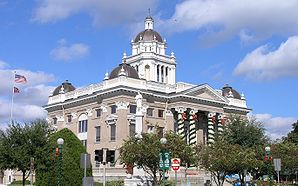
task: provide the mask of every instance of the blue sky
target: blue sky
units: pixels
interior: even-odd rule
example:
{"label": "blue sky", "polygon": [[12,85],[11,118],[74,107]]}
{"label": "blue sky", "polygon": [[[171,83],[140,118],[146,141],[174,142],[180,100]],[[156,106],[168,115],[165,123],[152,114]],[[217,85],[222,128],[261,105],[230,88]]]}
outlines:
{"label": "blue sky", "polygon": [[46,113],[39,106],[46,104],[48,96],[52,89],[68,78],[76,87],[80,87],[103,81],[105,71],[109,72],[120,63],[124,50],[129,56],[131,52],[130,41],[137,33],[143,30],[143,20],[147,16],[149,7],[155,22],[155,28],[167,41],[168,46],[167,53],[175,52],[177,60],[176,80],[196,84],[207,83],[218,90],[227,83],[240,92],[245,94],[248,106],[254,110],[250,113],[263,122],[268,134],[273,138],[281,137],[291,130],[291,124],[298,119],[298,86],[297,82],[298,70],[298,1],[294,0],[184,0],[62,0],[37,0],[33,1],[19,0],[12,1],[6,0],[0,0],[0,120],[1,128],[5,127],[9,120],[11,92],[13,79],[12,74],[13,69],[27,77],[28,83],[18,85],[22,93],[15,96],[14,118],[20,121],[29,121],[37,117],[46,117]]}

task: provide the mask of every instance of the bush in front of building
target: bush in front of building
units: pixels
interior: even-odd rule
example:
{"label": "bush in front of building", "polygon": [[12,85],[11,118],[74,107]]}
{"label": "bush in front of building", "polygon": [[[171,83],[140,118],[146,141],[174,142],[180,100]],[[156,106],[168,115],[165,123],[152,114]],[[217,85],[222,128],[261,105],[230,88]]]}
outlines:
{"label": "bush in front of building", "polygon": [[[80,166],[80,157],[81,153],[86,153],[86,149],[81,142],[75,135],[73,132],[66,128],[50,135],[48,146],[44,149],[43,154],[44,159],[40,160],[39,164],[36,168],[36,185],[41,185],[41,186],[45,185],[52,186],[57,185],[58,181],[58,178],[60,178],[60,185],[82,186],[82,179],[84,175],[84,170]],[[57,138],[64,138],[64,143],[62,147],[62,162],[60,162],[56,153],[57,143]],[[92,176],[92,167],[87,170],[87,176]],[[61,166],[61,168],[58,167]]]}
{"label": "bush in front of building", "polygon": [[[21,180],[17,180],[13,181],[10,185],[9,183],[9,186],[13,186],[22,185],[23,183],[23,181]],[[28,185],[30,184],[30,181],[29,180],[25,180],[25,184]]]}
{"label": "bush in front of building", "polygon": [[[124,186],[124,180],[111,180],[113,181],[108,181],[106,182],[106,186]],[[103,183],[96,182],[95,181],[94,186],[103,186]]]}

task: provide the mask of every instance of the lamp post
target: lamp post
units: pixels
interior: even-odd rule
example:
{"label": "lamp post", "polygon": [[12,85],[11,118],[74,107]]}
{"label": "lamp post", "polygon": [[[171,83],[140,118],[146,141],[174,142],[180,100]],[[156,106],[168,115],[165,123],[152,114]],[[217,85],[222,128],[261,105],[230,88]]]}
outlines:
{"label": "lamp post", "polygon": [[62,184],[61,185],[62,175],[62,146],[64,142],[63,138],[59,138],[57,139],[58,149],[58,177],[57,186],[61,186]]}
{"label": "lamp post", "polygon": [[160,144],[161,142],[162,147],[160,155],[160,167],[161,167],[163,172],[162,179],[162,185],[164,186],[165,184],[165,172],[169,167],[169,154],[166,150],[165,146],[167,142],[167,139],[164,137],[160,139]]}
{"label": "lamp post", "polygon": [[266,154],[265,156],[265,160],[267,165],[269,180],[269,185],[272,186],[271,173],[271,161],[272,159],[271,154],[271,150],[270,146],[266,146],[265,149]]}

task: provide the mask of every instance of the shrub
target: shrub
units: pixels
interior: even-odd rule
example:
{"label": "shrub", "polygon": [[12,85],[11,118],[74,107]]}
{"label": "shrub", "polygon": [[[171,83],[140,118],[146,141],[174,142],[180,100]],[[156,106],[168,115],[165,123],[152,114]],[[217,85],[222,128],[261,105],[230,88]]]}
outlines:
{"label": "shrub", "polygon": [[[86,152],[86,150],[79,139],[69,129],[65,128],[51,135],[50,138],[48,147],[43,151],[44,155],[44,159],[38,164],[41,165],[36,167],[36,185],[45,186],[43,185],[53,186],[57,184],[57,179],[60,174],[61,177],[61,185],[66,186],[70,185],[71,186],[82,186],[82,179],[84,175],[84,170],[80,166],[80,154]],[[61,172],[58,168],[59,164],[58,158],[55,155],[55,150],[57,146],[57,139],[61,137],[65,140],[63,145],[62,152],[63,157],[62,160],[62,168]],[[87,170],[87,176],[92,176],[91,168]]]}

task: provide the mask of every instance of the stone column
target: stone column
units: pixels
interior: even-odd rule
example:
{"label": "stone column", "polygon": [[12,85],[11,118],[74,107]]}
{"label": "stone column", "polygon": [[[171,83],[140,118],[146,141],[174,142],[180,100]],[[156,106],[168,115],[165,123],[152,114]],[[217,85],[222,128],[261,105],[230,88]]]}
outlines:
{"label": "stone column", "polygon": [[218,129],[217,127],[219,137],[221,134],[222,136],[223,130],[223,122],[224,116],[221,114],[219,114],[217,120],[218,118],[218,127],[217,125]]}
{"label": "stone column", "polygon": [[194,110],[191,110],[189,114],[190,114],[189,119],[190,120],[189,123],[189,144],[192,145],[196,145],[197,143],[196,128],[196,124],[195,126],[196,120],[195,122],[196,118],[196,114]]}
{"label": "stone column", "polygon": [[169,131],[174,129],[172,124],[174,123],[174,119],[173,114],[171,110],[172,109],[167,109],[165,115],[165,123],[166,131]]}
{"label": "stone column", "polygon": [[213,144],[214,142],[214,123],[215,115],[217,114],[213,113],[209,113],[208,116],[208,139],[207,141],[208,145]]}
{"label": "stone column", "polygon": [[175,109],[178,113],[178,119],[177,121],[178,125],[177,129],[177,133],[181,138],[185,140],[186,138],[185,131],[185,127],[184,118],[186,114],[186,112],[185,114],[186,108],[181,107],[179,108],[175,108]]}
{"label": "stone column", "polygon": [[143,119],[142,104],[142,96],[139,92],[135,97],[135,100],[137,105],[135,117],[136,123],[136,134],[139,135],[142,133],[143,129]]}

